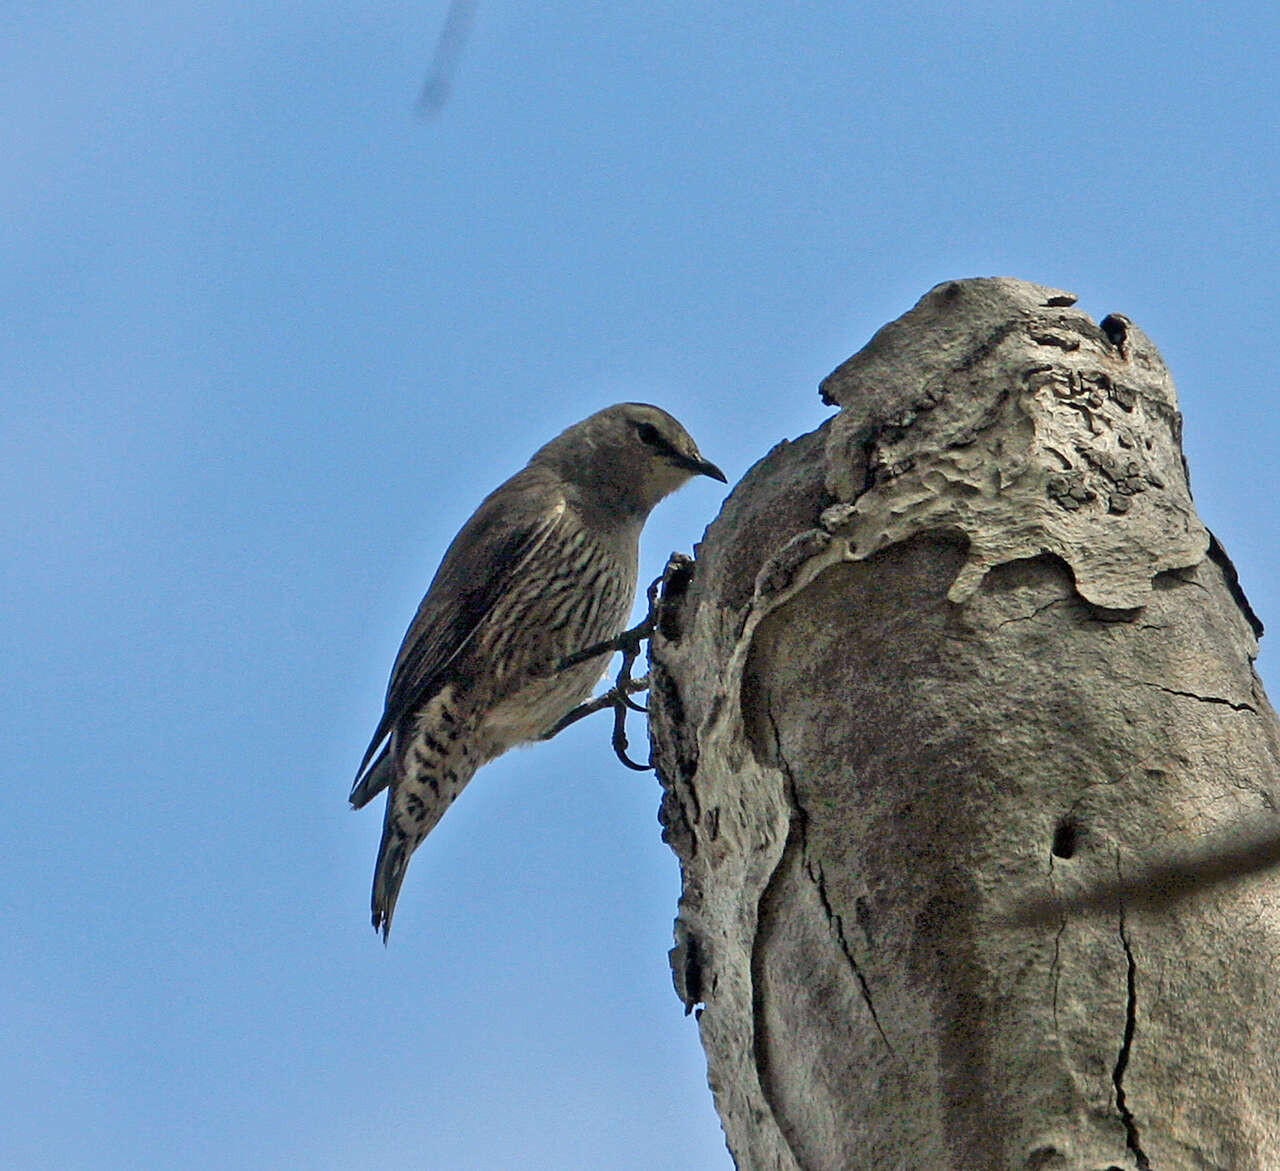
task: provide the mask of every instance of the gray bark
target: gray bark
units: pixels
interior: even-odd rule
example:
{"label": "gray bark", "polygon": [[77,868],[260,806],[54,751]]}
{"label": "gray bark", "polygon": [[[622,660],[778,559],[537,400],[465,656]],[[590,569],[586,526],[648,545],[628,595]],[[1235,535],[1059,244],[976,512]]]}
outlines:
{"label": "gray bark", "polygon": [[738,485],[689,566],[670,571],[651,652],[651,733],[664,792],[663,825],[684,874],[673,966],[678,993],[698,1013],[712,1087],[731,1151],[741,1169],[1259,1169],[1280,1169],[1280,1026],[1271,983],[1280,958],[1280,885],[1271,875],[1169,888],[1169,898],[1134,898],[1171,859],[1218,834],[1274,827],[1280,729],[1253,668],[1259,629],[1225,556],[1197,518],[1188,489],[1173,383],[1150,341],[1123,317],[1096,324],[1065,293],[1008,279],[942,284],[823,382],[823,397],[841,410],[818,431],[774,448]]}

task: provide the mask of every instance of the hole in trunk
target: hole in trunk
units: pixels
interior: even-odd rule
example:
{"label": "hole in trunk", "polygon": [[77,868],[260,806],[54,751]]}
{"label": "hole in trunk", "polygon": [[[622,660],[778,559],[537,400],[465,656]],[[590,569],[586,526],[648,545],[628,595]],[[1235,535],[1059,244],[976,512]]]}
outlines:
{"label": "hole in trunk", "polygon": [[1051,849],[1052,855],[1065,859],[1069,859],[1073,857],[1078,848],[1081,835],[1081,829],[1074,817],[1069,815],[1060,820],[1055,830]]}

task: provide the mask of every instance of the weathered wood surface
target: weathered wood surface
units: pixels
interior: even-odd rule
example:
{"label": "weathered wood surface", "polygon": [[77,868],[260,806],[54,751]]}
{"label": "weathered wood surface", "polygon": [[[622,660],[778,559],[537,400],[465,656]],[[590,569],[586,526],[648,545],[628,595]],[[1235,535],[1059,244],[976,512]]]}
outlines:
{"label": "weathered wood surface", "polygon": [[1096,324],[1064,292],[1004,279],[941,284],[824,381],[823,394],[840,412],[818,431],[773,449],[739,484],[698,550],[694,573],[672,577],[652,652],[651,728],[665,793],[663,825],[684,871],[673,971],[686,1004],[697,1007],[718,1109],[740,1168],[1074,1171],[1280,1168],[1280,883],[1267,875],[1205,888],[1153,907],[1117,896],[1101,910],[1010,928],[1009,908],[1140,874],[1154,859],[1274,814],[1280,756],[1278,723],[1253,669],[1258,630],[1229,565],[1196,516],[1187,484],[1173,383],[1150,341],[1123,317]]}

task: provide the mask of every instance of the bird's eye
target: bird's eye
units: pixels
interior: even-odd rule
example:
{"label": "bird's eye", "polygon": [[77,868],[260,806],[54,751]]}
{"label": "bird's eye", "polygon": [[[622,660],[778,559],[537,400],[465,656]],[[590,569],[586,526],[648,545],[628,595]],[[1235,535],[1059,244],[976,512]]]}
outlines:
{"label": "bird's eye", "polygon": [[663,446],[662,442],[662,438],[658,429],[653,425],[649,423],[642,423],[637,426],[637,434],[641,441],[647,445],[654,447]]}

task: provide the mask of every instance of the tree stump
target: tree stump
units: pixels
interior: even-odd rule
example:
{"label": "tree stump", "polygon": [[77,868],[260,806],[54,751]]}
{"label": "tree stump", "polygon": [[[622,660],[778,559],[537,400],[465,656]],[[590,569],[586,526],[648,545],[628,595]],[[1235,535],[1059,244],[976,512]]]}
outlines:
{"label": "tree stump", "polygon": [[[688,565],[669,573],[651,649],[651,735],[664,792],[663,834],[679,857],[684,882],[672,959],[677,991],[698,1017],[718,1112],[739,1168],[1073,1171],[1280,1168],[1280,1020],[1271,998],[1280,961],[1280,883],[1269,875],[1194,888],[1145,903],[1126,895],[1162,857],[1274,817],[1280,728],[1253,668],[1260,630],[1225,555],[1198,519],[1189,493],[1174,386],[1152,343],[1122,316],[1095,323],[1063,291],[993,278],[943,283],[822,382],[823,399],[841,410],[818,431],[777,446],[740,482]],[[1012,925],[1009,909],[1046,897],[1063,908],[1030,926]],[[1116,894],[1087,914],[1068,911],[1072,894],[1109,886]]]}

